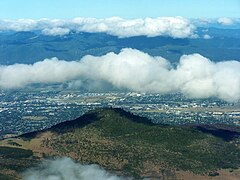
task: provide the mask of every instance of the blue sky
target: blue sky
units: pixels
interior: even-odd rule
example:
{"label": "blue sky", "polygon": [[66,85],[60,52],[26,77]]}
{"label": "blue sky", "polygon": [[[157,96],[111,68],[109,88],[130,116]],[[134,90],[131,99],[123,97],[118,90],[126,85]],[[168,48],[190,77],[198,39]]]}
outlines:
{"label": "blue sky", "polygon": [[67,19],[77,17],[89,17],[104,18],[114,16],[118,16],[124,18],[142,18],[147,17],[170,16],[182,16],[188,18],[206,18],[229,17],[240,18],[240,0],[38,0],[0,0],[0,19],[9,19],[30,18],[34,19],[45,18],[56,18]]}

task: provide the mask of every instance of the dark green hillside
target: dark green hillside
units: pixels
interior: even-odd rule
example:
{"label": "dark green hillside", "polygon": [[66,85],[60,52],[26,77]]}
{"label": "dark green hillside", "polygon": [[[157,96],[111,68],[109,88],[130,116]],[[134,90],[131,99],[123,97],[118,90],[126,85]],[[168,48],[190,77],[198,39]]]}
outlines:
{"label": "dark green hillside", "polygon": [[[191,172],[195,174],[206,174],[227,168],[234,169],[239,168],[240,164],[240,150],[238,146],[239,133],[228,130],[224,131],[225,135],[228,133],[233,134],[230,139],[225,139],[219,136],[219,132],[215,128],[170,126],[164,125],[156,125],[151,123],[150,120],[133,115],[120,109],[98,109],[90,112],[75,120],[61,123],[43,131],[33,133],[29,133],[19,137],[16,141],[23,148],[32,147],[33,154],[37,152],[38,154],[42,152],[42,157],[57,156],[68,156],[83,163],[93,163],[98,164],[109,170],[125,175],[137,177],[149,177],[162,178],[164,175],[171,179],[176,177],[176,173],[180,171]],[[16,157],[16,163],[23,158]],[[6,160],[6,155],[2,154],[2,158]],[[11,138],[11,144],[15,141]],[[36,149],[36,142],[38,146]]]}
{"label": "dark green hillside", "polygon": [[140,175],[144,173],[142,170],[144,163],[149,162],[153,165],[160,165],[167,169],[171,168],[180,169],[186,171],[191,171],[195,173],[205,173],[216,169],[227,168],[237,168],[240,164],[240,151],[235,145],[225,141],[221,138],[208,133],[205,133],[193,127],[179,127],[159,125],[152,125],[149,120],[138,117],[119,109],[103,109],[91,112],[76,120],[63,123],[53,127],[50,130],[58,134],[52,141],[48,142],[55,150],[60,149],[60,153],[69,153],[74,151],[80,159],[89,163],[97,163],[103,165],[108,169],[129,171],[127,173]]}
{"label": "dark green hillside", "polygon": [[31,167],[39,163],[39,159],[37,159],[34,157],[33,156],[33,151],[20,148],[19,148],[0,146],[0,179],[3,180],[12,180],[17,178],[18,180],[19,175],[17,174],[19,174],[26,170],[26,169]]}

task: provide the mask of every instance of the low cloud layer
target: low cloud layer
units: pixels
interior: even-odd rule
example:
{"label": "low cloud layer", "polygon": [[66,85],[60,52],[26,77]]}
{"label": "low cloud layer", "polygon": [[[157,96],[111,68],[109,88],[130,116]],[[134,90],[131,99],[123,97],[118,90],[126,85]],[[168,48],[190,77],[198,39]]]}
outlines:
{"label": "low cloud layer", "polygon": [[119,54],[111,53],[101,56],[84,56],[81,60],[69,62],[55,58],[49,59],[35,63],[32,65],[22,64],[18,64],[6,66],[0,66],[0,89],[22,88],[32,83],[68,83],[71,87],[84,88],[86,82],[91,82],[87,84],[92,90],[109,85],[115,88],[141,92],[162,93],[180,92],[188,97],[195,98],[200,98],[217,97],[226,101],[235,102],[240,100],[240,62],[236,61],[224,61],[216,63],[198,54],[184,55],[180,58],[179,64],[174,68],[170,62],[163,58],[158,56],[154,57],[138,50],[125,48]]}
{"label": "low cloud layer", "polygon": [[82,18],[80,17],[72,19],[67,20],[59,19],[49,19],[45,18],[37,20],[29,19],[18,19],[16,20],[0,19],[0,32],[9,31],[40,31],[42,34],[50,36],[62,36],[67,35],[72,32],[77,33],[81,32],[96,33],[105,33],[116,36],[120,38],[125,38],[137,36],[145,36],[149,37],[162,36],[166,36],[174,38],[198,38],[197,27],[215,27],[222,28],[231,27],[240,28],[240,18],[234,18],[224,17],[209,19],[188,19],[178,16],[175,17],[165,17],[149,18],[129,19],[125,19],[118,17],[112,17],[103,19],[91,18]]}
{"label": "low cloud layer", "polygon": [[218,23],[225,26],[232,25],[234,24],[234,20],[230,18],[224,17],[220,18],[217,20]]}
{"label": "low cloud layer", "polygon": [[104,19],[88,18],[75,18],[70,20],[66,20],[54,19],[55,20],[47,19],[34,20],[30,19],[6,20],[0,20],[0,31],[5,31],[9,30],[14,31],[30,31],[37,30],[42,31],[43,34],[53,36],[60,35],[60,36],[68,34],[72,31],[75,32],[88,32],[95,33],[99,32],[117,36],[121,38],[128,37],[138,36],[142,35],[150,37],[159,36],[169,36],[175,38],[183,38],[194,37],[195,26],[191,24],[189,20],[181,17],[162,17],[156,18],[134,19],[128,20],[117,17],[113,17]]}
{"label": "low cloud layer", "polygon": [[55,36],[57,35],[62,36],[70,33],[70,29],[67,28],[55,27],[50,29],[48,28],[46,28],[42,30],[42,33],[45,35],[51,36]]}
{"label": "low cloud layer", "polygon": [[239,29],[240,25],[240,18],[233,18],[225,17],[222,17],[218,18],[206,18],[196,19],[192,19],[191,22],[196,27],[207,27],[224,28],[230,28]]}
{"label": "low cloud layer", "polygon": [[69,158],[66,157],[54,160],[46,160],[41,164],[38,167],[27,170],[23,175],[23,179],[26,180],[122,180],[124,179],[120,177],[109,173],[105,170],[96,165],[83,165],[76,163]]}

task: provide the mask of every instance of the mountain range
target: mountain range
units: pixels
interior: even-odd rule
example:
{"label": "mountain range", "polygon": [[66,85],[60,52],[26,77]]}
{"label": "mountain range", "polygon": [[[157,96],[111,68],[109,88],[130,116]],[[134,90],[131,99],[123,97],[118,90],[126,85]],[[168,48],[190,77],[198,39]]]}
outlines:
{"label": "mountain range", "polygon": [[[17,63],[30,64],[49,58],[56,57],[67,61],[80,60],[83,56],[88,55],[100,56],[110,52],[118,53],[121,49],[126,47],[140,50],[153,56],[161,56],[173,63],[178,61],[181,56],[185,54],[189,54],[198,53],[214,61],[233,60],[239,60],[240,38],[240,30],[238,29],[199,28],[197,28],[199,38],[174,38],[161,36],[153,37],[139,36],[127,38],[121,38],[103,33],[70,33],[69,35],[61,36],[50,36],[44,35],[37,31],[8,32],[2,33],[0,31],[0,65],[8,65]],[[206,33],[208,34],[207,39],[203,38]]]}

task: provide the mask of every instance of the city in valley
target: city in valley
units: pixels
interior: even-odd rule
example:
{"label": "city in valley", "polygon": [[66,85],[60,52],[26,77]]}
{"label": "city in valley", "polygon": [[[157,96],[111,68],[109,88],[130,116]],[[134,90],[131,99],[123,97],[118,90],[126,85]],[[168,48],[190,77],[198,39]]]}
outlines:
{"label": "city in valley", "polygon": [[56,124],[64,121],[76,119],[88,111],[97,108],[108,107],[121,108],[134,114],[150,118],[154,123],[184,125],[185,124],[195,125],[204,124],[223,124],[240,126],[240,103],[229,103],[216,98],[200,99],[190,99],[178,93],[164,95],[132,92],[118,92],[96,93],[73,91],[57,91],[35,90],[6,91],[2,90],[0,93],[0,138],[5,138],[50,127]]}

